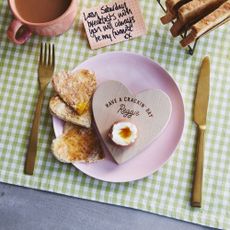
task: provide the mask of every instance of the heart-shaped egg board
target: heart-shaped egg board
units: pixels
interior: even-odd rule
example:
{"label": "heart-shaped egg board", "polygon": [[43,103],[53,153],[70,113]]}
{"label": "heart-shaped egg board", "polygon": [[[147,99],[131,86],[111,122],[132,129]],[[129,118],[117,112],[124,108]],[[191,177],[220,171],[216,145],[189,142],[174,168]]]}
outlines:
{"label": "heart-shaped egg board", "polygon": [[[169,121],[171,115],[172,107],[170,99],[166,93],[159,89],[150,89],[140,92],[134,96],[122,83],[115,81],[107,81],[101,84],[100,84],[93,96],[92,106],[94,118],[97,128],[105,145],[117,163],[120,164],[125,162],[141,152],[143,150],[163,132]],[[113,124],[122,120],[126,120],[136,125],[138,132],[138,136],[134,144],[127,146],[119,146],[112,142],[108,135]]]}

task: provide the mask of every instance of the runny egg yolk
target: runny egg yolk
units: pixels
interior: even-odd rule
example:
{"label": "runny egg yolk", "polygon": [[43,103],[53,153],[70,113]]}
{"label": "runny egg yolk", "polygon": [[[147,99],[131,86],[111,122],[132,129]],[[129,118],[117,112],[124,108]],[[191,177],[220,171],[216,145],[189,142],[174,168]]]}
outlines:
{"label": "runny egg yolk", "polygon": [[119,133],[119,135],[123,138],[129,138],[130,137],[132,133],[129,127],[125,127],[121,129]]}
{"label": "runny egg yolk", "polygon": [[136,141],[137,135],[138,133],[137,128],[133,123],[126,121],[122,121],[114,123],[109,134],[109,135],[111,139],[116,145],[121,146],[126,146],[130,145]]}
{"label": "runny egg yolk", "polygon": [[76,108],[76,112],[80,115],[82,115],[88,108],[88,104],[84,102],[81,102],[77,104]]}

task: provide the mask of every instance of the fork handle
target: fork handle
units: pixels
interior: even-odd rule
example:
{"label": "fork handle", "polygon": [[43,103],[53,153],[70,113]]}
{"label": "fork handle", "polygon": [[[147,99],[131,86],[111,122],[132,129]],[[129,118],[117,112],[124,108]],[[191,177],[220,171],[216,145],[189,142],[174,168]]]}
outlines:
{"label": "fork handle", "polygon": [[197,146],[196,150],[195,165],[195,170],[194,174],[192,191],[191,204],[192,207],[201,207],[202,197],[202,190],[203,172],[203,168],[204,150],[204,140],[205,128],[201,127],[198,126]]}
{"label": "fork handle", "polygon": [[45,88],[39,91],[39,94],[37,102],[35,111],[34,116],[31,132],[30,136],[29,143],[27,151],[25,164],[24,173],[28,175],[33,175],[34,168],[36,156],[37,149],[38,131],[40,120],[43,101],[44,100]]}

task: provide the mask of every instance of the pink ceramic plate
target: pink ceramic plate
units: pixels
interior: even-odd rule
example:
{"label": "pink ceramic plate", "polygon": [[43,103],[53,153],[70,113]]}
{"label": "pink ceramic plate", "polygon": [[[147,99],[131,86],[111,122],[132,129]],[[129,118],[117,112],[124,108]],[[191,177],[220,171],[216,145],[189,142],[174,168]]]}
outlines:
{"label": "pink ceramic plate", "polygon": [[[140,55],[126,52],[109,52],[91,58],[79,65],[75,70],[85,68],[95,71],[99,85],[102,81],[112,80],[116,80],[121,82],[129,88],[134,94],[145,89],[154,88],[163,90],[170,97],[172,104],[172,112],[170,120],[167,126],[163,132],[149,147],[132,159],[121,165],[116,164],[107,152],[104,160],[94,163],[89,164],[81,163],[74,163],[73,165],[86,174],[98,179],[111,182],[125,182],[140,179],[148,176],[159,169],[170,157],[173,153],[181,138],[184,125],[184,109],[182,97],[176,84],[170,76],[160,65],[145,57]],[[53,117],[53,123],[55,135],[58,136],[63,132],[63,122],[55,117]]]}

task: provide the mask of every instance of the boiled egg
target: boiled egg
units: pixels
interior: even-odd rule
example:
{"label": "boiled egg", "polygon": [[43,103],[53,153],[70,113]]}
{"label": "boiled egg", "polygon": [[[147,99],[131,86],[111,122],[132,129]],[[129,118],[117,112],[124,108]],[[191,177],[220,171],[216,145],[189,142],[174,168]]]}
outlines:
{"label": "boiled egg", "polygon": [[127,146],[134,143],[135,142],[138,135],[138,131],[136,126],[132,123],[127,121],[119,121],[121,122],[116,122],[112,127],[109,135],[111,139],[116,145],[123,146]]}

